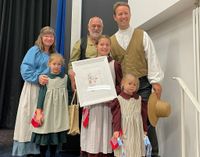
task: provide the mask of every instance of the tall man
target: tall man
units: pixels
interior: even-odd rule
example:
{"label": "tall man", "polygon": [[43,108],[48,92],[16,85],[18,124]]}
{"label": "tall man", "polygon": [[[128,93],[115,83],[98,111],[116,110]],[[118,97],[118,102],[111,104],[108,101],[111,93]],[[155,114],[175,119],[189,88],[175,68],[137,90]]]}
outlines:
{"label": "tall man", "polygon": [[147,121],[147,104],[149,96],[151,93],[152,87],[159,99],[161,95],[161,86],[159,82],[163,79],[164,75],[163,71],[161,69],[152,41],[146,32],[142,30],[137,28],[137,29],[130,26],[130,22],[131,14],[129,5],[125,2],[116,2],[113,7],[113,13],[114,11],[113,17],[117,24],[119,29],[111,38],[112,46],[111,55],[112,53],[113,58],[121,63],[122,69],[123,74],[130,73],[138,77],[140,81],[140,86],[138,94],[142,96],[144,103],[142,107],[142,113],[144,125],[144,130],[147,131],[147,123],[148,123],[148,136],[152,145],[152,157],[158,157],[158,144],[155,127],[150,124]]}
{"label": "tall man", "polygon": [[74,46],[72,50],[72,52],[70,56],[70,59],[68,67],[69,71],[69,74],[71,81],[72,88],[73,92],[76,87],[75,88],[74,72],[71,70],[72,68],[71,62],[75,61],[88,58],[93,58],[97,56],[96,43],[98,39],[102,34],[103,28],[103,23],[102,19],[96,16],[95,16],[91,18],[90,19],[88,23],[88,36],[77,41]]}

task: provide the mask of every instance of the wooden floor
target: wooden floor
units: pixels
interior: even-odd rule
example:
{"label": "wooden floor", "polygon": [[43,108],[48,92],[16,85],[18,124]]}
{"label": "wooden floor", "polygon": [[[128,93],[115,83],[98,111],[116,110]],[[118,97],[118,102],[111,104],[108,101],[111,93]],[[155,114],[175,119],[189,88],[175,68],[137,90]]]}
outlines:
{"label": "wooden floor", "polygon": [[13,140],[12,141],[13,137],[13,130],[10,130],[0,129],[0,157],[11,157],[12,146]]}
{"label": "wooden floor", "polygon": [[[12,153],[13,136],[13,130],[0,129],[0,157],[15,157],[11,155]],[[59,153],[58,152],[57,157],[78,157],[78,156],[71,154],[68,153],[64,151],[63,151]]]}

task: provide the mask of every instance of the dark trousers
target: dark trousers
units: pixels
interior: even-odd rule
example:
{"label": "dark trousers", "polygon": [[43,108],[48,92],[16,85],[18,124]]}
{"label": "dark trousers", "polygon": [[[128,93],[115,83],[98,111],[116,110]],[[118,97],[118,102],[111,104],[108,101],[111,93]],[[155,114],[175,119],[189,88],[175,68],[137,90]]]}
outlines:
{"label": "dark trousers", "polygon": [[157,157],[158,156],[159,148],[157,137],[155,127],[154,127],[150,124],[149,123],[147,135],[148,136],[152,146],[152,157]]}
{"label": "dark trousers", "polygon": [[[149,122],[149,120],[147,120],[148,129],[147,133],[147,137],[148,136],[152,146],[152,157],[156,157],[158,156],[159,148],[155,127],[152,126]],[[138,92],[138,93],[142,98],[142,100],[147,102],[149,97],[151,93],[152,87],[148,80],[146,76],[139,78],[140,86]]]}

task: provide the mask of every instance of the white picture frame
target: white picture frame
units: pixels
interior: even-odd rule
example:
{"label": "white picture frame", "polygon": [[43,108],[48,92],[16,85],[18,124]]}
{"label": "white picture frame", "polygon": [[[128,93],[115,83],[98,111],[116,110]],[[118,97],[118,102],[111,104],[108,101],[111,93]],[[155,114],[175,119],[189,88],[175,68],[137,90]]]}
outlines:
{"label": "white picture frame", "polygon": [[77,91],[78,96],[80,104],[81,107],[98,104],[99,103],[106,102],[112,100],[117,97],[117,95],[113,79],[107,57],[105,56],[101,56],[103,57],[99,57],[90,59],[81,60],[73,62],[72,61],[72,66],[73,70],[75,73],[75,79]]}

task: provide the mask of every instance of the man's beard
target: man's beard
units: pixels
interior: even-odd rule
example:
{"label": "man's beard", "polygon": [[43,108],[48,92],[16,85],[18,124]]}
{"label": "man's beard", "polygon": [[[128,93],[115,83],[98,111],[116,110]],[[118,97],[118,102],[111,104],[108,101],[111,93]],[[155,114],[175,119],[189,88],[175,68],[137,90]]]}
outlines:
{"label": "man's beard", "polygon": [[101,32],[97,32],[99,33],[95,32],[90,34],[90,36],[94,39],[100,38],[98,37],[102,34],[102,30]]}

